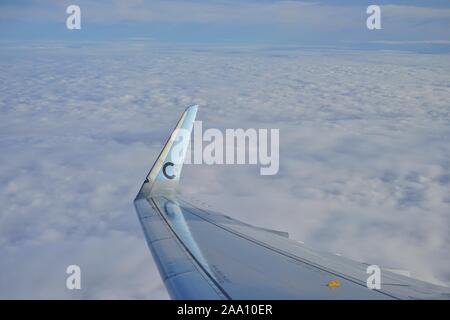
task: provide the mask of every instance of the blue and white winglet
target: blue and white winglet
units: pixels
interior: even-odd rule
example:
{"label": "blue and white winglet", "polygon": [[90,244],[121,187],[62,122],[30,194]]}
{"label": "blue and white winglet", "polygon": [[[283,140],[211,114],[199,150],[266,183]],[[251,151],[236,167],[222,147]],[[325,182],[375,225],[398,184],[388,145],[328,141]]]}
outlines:
{"label": "blue and white winglet", "polygon": [[146,178],[134,202],[146,239],[163,281],[171,297],[175,299],[450,299],[450,288],[429,284],[385,269],[381,269],[381,285],[379,289],[369,289],[367,285],[367,264],[361,263],[336,255],[315,251],[296,241],[289,239],[287,233],[253,226],[214,212],[201,208],[182,199],[178,191],[182,169],[198,107],[193,105],[185,110]]}

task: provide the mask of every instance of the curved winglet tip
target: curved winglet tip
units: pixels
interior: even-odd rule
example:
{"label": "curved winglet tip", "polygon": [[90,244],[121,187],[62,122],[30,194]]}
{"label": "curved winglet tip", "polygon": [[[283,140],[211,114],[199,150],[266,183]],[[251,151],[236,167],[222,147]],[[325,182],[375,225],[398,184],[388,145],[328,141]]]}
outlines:
{"label": "curved winglet tip", "polygon": [[197,110],[199,106],[196,104],[192,105],[191,105],[187,107],[186,106],[185,112],[187,112],[191,110],[195,110],[193,109]]}

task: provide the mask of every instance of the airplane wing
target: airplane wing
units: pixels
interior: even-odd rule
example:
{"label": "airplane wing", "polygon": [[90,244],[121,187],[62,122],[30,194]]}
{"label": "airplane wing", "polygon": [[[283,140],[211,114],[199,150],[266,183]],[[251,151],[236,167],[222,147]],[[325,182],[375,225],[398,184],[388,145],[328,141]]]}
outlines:
{"label": "airplane wing", "polygon": [[190,139],[190,135],[197,111],[197,106],[191,106],[185,110],[155,163],[146,178],[134,202],[147,242],[166,288],[173,299],[450,299],[450,288],[437,286],[381,269],[381,289],[368,289],[366,282],[369,275],[366,273],[368,265],[333,254],[313,250],[294,240],[289,239],[287,233],[253,226],[222,214],[203,209],[182,199],[178,189],[181,170]]}

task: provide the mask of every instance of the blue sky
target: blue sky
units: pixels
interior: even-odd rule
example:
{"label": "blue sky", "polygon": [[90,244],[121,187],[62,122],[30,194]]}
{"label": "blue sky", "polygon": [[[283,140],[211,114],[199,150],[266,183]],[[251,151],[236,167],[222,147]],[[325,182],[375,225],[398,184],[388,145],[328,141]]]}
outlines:
{"label": "blue sky", "polygon": [[[450,47],[450,2],[441,0],[429,1],[408,1],[404,0],[380,1],[338,1],[334,0],[328,1],[204,1],[200,0],[188,1],[173,0],[93,1],[80,0],[76,1],[33,0],[11,1],[7,0],[0,3],[0,40],[122,40],[137,39],[158,42],[201,43],[254,43],[300,45],[376,47],[413,46]],[[68,5],[76,3],[82,8],[82,31],[68,31],[65,26],[66,14],[65,9]],[[379,4],[382,9],[382,30],[370,31],[366,28],[366,7],[370,4]]]}

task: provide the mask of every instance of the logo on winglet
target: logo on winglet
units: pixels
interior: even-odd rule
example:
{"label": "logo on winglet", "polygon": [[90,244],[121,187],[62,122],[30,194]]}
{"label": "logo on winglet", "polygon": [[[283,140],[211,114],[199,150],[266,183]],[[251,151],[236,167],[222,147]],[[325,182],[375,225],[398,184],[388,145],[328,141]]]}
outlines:
{"label": "logo on winglet", "polygon": [[164,175],[167,179],[171,180],[175,178],[175,175],[174,174],[170,175],[166,172],[167,168],[167,167],[171,166],[172,168],[174,165],[174,163],[170,162],[166,162],[163,167],[162,170],[162,171]]}

